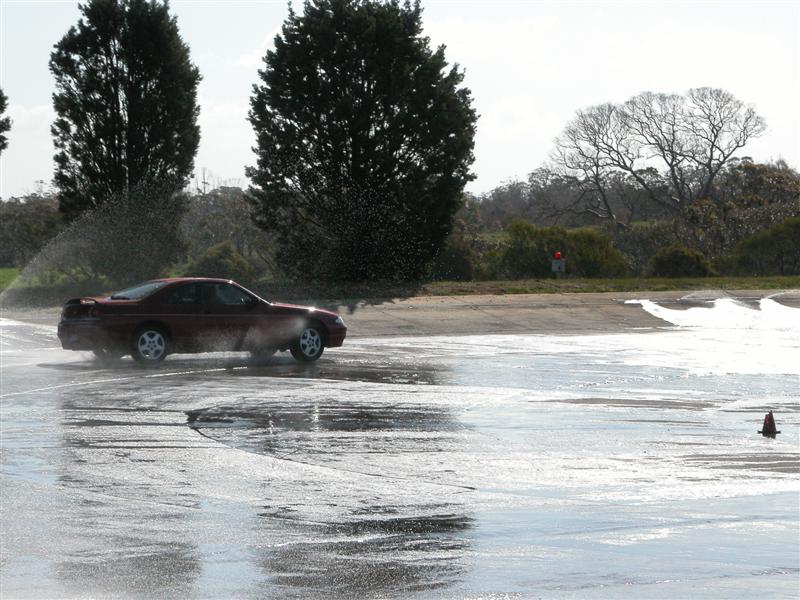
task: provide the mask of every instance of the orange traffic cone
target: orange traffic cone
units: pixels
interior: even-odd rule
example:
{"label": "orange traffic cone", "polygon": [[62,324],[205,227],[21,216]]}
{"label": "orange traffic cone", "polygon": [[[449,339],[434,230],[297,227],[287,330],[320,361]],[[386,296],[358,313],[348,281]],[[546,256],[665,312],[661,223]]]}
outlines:
{"label": "orange traffic cone", "polygon": [[762,428],[763,429],[757,432],[760,433],[764,436],[775,438],[780,432],[776,427],[774,417],[772,411],[769,411],[765,416]]}

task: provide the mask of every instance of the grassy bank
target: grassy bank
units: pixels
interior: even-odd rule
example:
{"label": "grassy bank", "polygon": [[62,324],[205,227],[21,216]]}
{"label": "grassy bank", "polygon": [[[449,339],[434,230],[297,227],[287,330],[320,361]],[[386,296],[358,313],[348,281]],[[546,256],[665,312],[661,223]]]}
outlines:
{"label": "grassy bank", "polygon": [[718,290],[767,290],[800,289],[800,276],[771,276],[769,277],[708,277],[686,278],[629,278],[607,279],[582,278],[552,279],[538,279],[507,281],[439,282],[424,284],[420,289],[421,295],[527,294],[560,293],[632,292],[641,291],[673,291],[709,289]]}
{"label": "grassy bank", "polygon": [[290,285],[280,284],[256,286],[251,288],[265,298],[295,300],[322,299],[337,300],[345,304],[352,300],[369,299],[408,298],[418,296],[435,296],[581,293],[716,290],[769,290],[800,289],[800,276],[770,277],[708,277],[686,278],[629,278],[607,279],[584,278],[511,280],[507,281],[481,281],[461,282],[445,281],[425,283],[414,285],[380,284],[342,285],[338,286]]}

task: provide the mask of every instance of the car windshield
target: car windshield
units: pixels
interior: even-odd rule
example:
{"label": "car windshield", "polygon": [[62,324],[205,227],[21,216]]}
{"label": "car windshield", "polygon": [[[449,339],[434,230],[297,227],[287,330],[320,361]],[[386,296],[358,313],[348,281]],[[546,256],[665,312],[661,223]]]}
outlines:
{"label": "car windshield", "polygon": [[145,297],[167,284],[167,281],[150,281],[114,293],[109,297],[112,299],[122,299],[137,300]]}

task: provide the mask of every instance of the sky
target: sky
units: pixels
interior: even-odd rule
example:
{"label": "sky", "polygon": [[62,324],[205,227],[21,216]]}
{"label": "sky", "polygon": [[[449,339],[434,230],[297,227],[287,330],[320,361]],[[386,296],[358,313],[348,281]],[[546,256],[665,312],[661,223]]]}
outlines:
{"label": "sky", "polygon": [[[606,102],[622,102],[642,91],[684,93],[692,87],[722,87],[753,108],[766,120],[768,131],[738,153],[762,161],[781,159],[800,169],[800,1],[692,1],[513,1],[423,0],[423,24],[433,46],[445,44],[447,60],[465,69],[465,86],[471,89],[479,118],[475,143],[474,180],[466,188],[477,195],[528,173],[547,162],[555,139],[577,110]],[[243,168],[254,163],[254,134],[247,118],[250,97],[262,59],[288,14],[286,0],[171,0],[181,34],[204,78],[199,87],[201,142],[195,162],[197,181],[206,181],[209,189],[221,185],[248,186]],[[68,0],[0,0],[0,84],[9,99],[8,115],[12,120],[8,149],[0,156],[0,195],[3,199],[49,189],[53,174],[53,148],[51,136],[53,80],[47,65],[53,46],[80,17],[78,3]]]}

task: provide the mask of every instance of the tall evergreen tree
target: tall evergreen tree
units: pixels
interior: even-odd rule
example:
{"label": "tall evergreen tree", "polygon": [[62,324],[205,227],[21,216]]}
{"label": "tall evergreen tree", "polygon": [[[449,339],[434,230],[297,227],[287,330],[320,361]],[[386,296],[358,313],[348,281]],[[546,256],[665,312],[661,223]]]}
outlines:
{"label": "tall evergreen tree", "polygon": [[9,131],[11,123],[9,117],[4,116],[7,106],[8,98],[0,87],[0,153],[6,149],[8,145],[8,141],[5,134]]}
{"label": "tall evergreen tree", "polygon": [[423,37],[420,2],[360,0],[315,0],[304,4],[302,16],[291,10],[260,73],[261,84],[254,85],[249,118],[257,135],[257,166],[248,168],[257,224],[276,234],[280,247],[278,258],[284,269],[292,275],[356,281],[380,279],[408,280],[421,276],[447,236],[470,174],[476,115],[469,90],[462,87],[463,73],[455,66],[448,68],[443,47],[431,51],[428,38]]}
{"label": "tall evergreen tree", "polygon": [[166,180],[179,190],[191,174],[200,136],[196,92],[201,76],[190,60],[189,48],[181,39],[175,18],[170,16],[168,3],[154,0],[90,0],[81,7],[82,17],[55,46],[50,58],[50,69],[55,78],[54,109],[58,117],[51,128],[57,153],[54,182],[58,189],[61,211],[71,217],[87,209],[100,206],[111,198],[151,183],[162,190]]}

